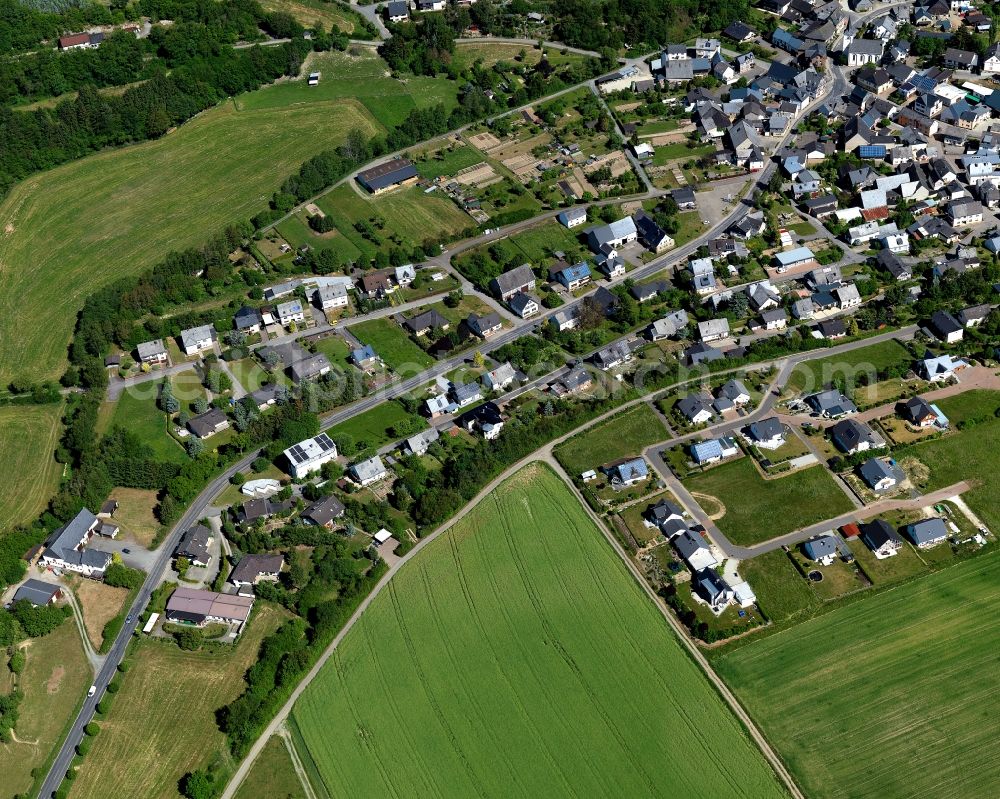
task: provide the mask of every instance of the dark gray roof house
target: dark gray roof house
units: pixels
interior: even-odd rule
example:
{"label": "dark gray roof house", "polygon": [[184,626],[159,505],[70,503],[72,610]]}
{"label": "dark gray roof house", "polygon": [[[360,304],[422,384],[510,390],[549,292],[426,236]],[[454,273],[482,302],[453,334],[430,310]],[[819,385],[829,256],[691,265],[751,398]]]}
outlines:
{"label": "dark gray roof house", "polygon": [[806,556],[812,560],[819,561],[836,557],[839,549],[836,539],[831,535],[825,535],[806,541],[803,545],[803,550]]}
{"label": "dark gray roof house", "polygon": [[344,515],[345,507],[336,496],[330,495],[321,498],[309,505],[301,514],[301,518],[304,523],[330,528],[333,524],[334,520]]}
{"label": "dark gray roof house", "polygon": [[837,389],[830,389],[812,395],[806,398],[807,403],[816,413],[829,418],[833,418],[857,412],[857,406]]}
{"label": "dark gray roof house", "polygon": [[881,519],[874,519],[873,521],[859,525],[860,539],[874,552],[881,552],[887,554],[892,550],[893,553],[903,545],[903,541],[892,527],[885,521]]}
{"label": "dark gray roof house", "polygon": [[843,452],[850,453],[885,447],[885,441],[873,431],[867,424],[848,418],[838,422],[830,428],[830,437],[834,444]]}
{"label": "dark gray roof house", "polygon": [[221,410],[217,408],[213,408],[206,412],[194,417],[189,420],[187,424],[188,429],[196,436],[202,439],[207,438],[229,427],[229,422],[225,413]]}
{"label": "dark gray roof house", "polygon": [[435,309],[430,310],[420,313],[404,321],[403,326],[408,332],[414,335],[422,335],[427,333],[436,328],[443,330],[447,330],[451,324]]}
{"label": "dark gray roof house", "polygon": [[283,565],[283,558],[281,554],[248,554],[243,556],[230,575],[228,581],[237,586],[246,585],[253,585],[261,579],[276,579]]}
{"label": "dark gray roof house", "polygon": [[262,315],[258,309],[247,306],[242,306],[234,316],[234,325],[236,330],[243,331],[254,328],[258,328],[263,324]]}
{"label": "dark gray roof house", "polygon": [[530,265],[526,263],[499,275],[491,281],[490,286],[501,299],[508,300],[516,294],[530,292],[535,288],[536,279]]}
{"label": "dark gray roof house", "polygon": [[876,491],[884,491],[897,486],[905,479],[905,475],[894,461],[884,458],[871,458],[860,466],[859,471],[862,478],[869,487]]}
{"label": "dark gray roof house", "polygon": [[906,526],[903,531],[917,547],[928,547],[945,540],[948,535],[948,529],[944,521],[940,518],[934,518],[921,520]]}
{"label": "dark gray roof house", "polygon": [[16,591],[12,599],[13,603],[26,600],[36,607],[50,604],[61,596],[61,586],[32,578],[28,578]]}
{"label": "dark gray roof house", "polygon": [[85,508],[80,510],[74,518],[58,529],[50,536],[42,553],[42,560],[52,562],[56,565],[85,573],[102,572],[111,561],[111,554],[86,548],[87,543],[95,532],[99,524],[97,517],[90,511]]}
{"label": "dark gray roof house", "polygon": [[174,552],[174,556],[187,558],[193,564],[197,566],[204,566],[210,564],[211,558],[208,548],[212,538],[212,534],[208,527],[198,523],[184,532]]}

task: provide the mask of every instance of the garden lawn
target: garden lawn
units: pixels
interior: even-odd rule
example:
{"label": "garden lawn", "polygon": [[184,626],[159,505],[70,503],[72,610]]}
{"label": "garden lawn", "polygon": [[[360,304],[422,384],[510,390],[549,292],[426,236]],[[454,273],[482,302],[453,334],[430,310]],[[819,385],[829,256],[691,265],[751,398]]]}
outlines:
{"label": "garden lawn", "polygon": [[62,402],[44,405],[13,406],[0,408],[0,462],[5,476],[3,490],[0,494],[0,530],[33,521],[44,508],[58,486],[62,467],[53,458],[61,430],[60,419],[63,408]]}
{"label": "garden lawn", "polygon": [[557,448],[555,454],[561,464],[574,476],[613,460],[630,456],[639,456],[645,448],[667,438],[667,431],[659,416],[644,402],[634,408],[616,416],[601,424],[572,438]]}
{"label": "garden lawn", "polygon": [[982,389],[975,389],[935,401],[953,426],[956,426],[971,419],[988,419],[992,421],[1000,407],[1000,392]]}
{"label": "garden lawn", "polygon": [[186,772],[203,767],[215,759],[230,763],[224,735],[217,727],[214,711],[237,697],[243,691],[245,670],[256,661],[260,643],[288,614],[258,601],[246,630],[234,647],[224,647],[219,653],[182,651],[171,641],[144,639],[137,641],[132,656],[132,667],[123,677],[121,687],[72,788],[73,799],[104,799],[108,794],[108,775],[113,773],[118,795],[176,799],[178,782]]}
{"label": "garden lawn", "polygon": [[[403,80],[390,77],[388,64],[376,54],[374,48],[361,47],[353,48],[359,55],[338,52],[314,53],[307,60],[298,79],[283,82],[238,97],[240,109],[255,110],[307,106],[332,108],[327,117],[335,120],[342,106],[352,100],[357,100],[385,127],[394,127],[402,123],[414,108],[430,108],[443,103],[448,113],[457,105],[457,83],[444,79],[412,75]],[[306,78],[313,70],[322,73],[318,85],[309,87]],[[328,136],[322,135],[317,139],[326,146],[330,144]]]}
{"label": "garden lawn", "polygon": [[384,363],[395,371],[399,371],[404,367],[410,367],[406,371],[415,372],[414,366],[424,368],[431,366],[436,361],[409,338],[409,336],[400,327],[387,318],[379,318],[366,321],[350,327],[349,330],[364,344],[370,344]]}
{"label": "garden lawn", "polygon": [[767,480],[762,478],[749,458],[742,458],[685,479],[685,484],[690,491],[710,495],[725,505],[725,514],[717,522],[718,527],[735,544],[750,546],[850,511],[853,506],[827,470],[819,465]]}
{"label": "garden lawn", "polygon": [[411,422],[415,427],[414,432],[427,428],[428,424],[423,417],[408,414],[396,400],[389,400],[368,411],[330,428],[327,432],[332,436],[343,434],[352,436],[360,449],[377,448],[398,438],[391,432],[391,428],[402,423]]}
{"label": "garden lawn", "polygon": [[469,796],[694,796],[767,798],[785,796],[759,752],[561,480],[545,467],[531,465],[505,482],[457,525],[399,572],[361,617],[293,709],[293,719],[305,744],[302,758],[309,760],[331,797],[410,795]]}
{"label": "garden lawn", "polygon": [[[84,653],[76,624],[67,618],[56,630],[44,637],[30,640],[27,644],[25,669],[19,681],[25,696],[19,707],[19,718],[15,730],[17,741],[0,744],[0,769],[5,794],[31,795],[32,769],[42,766],[59,742],[91,682],[92,673]],[[6,659],[2,667],[6,672]]]}
{"label": "garden lawn", "polygon": [[353,127],[371,135],[382,129],[360,104],[347,100],[294,107],[239,112],[231,101],[209,110],[160,139],[131,147],[109,150],[33,176],[15,186],[0,205],[0,361],[0,384],[22,375],[34,380],[59,377],[64,370],[67,346],[78,311],[89,294],[119,278],[140,273],[160,262],[169,251],[199,245],[226,225],[245,219],[264,209],[271,192],[306,159],[339,143]]}
{"label": "garden lawn", "polygon": [[1000,649],[1000,626],[994,622],[1000,597],[1000,557],[991,553],[861,600],[774,635],[753,641],[715,661],[714,666],[734,690],[792,771],[806,795],[818,799],[859,799],[863,797],[933,797],[940,799],[994,795],[1000,780],[1000,749],[983,744],[1000,736],[1000,672],[996,668],[996,654]]}
{"label": "garden lawn", "polygon": [[308,216],[304,210],[299,210],[275,226],[277,231],[296,250],[305,244],[317,251],[329,250],[344,264],[355,262],[363,255],[353,242],[339,231],[335,229],[323,234],[318,234],[308,226]]}
{"label": "garden lawn", "polygon": [[139,385],[148,396],[142,396],[136,391],[127,391],[118,399],[109,430],[115,427],[121,427],[137,436],[142,442],[151,448],[156,459],[176,463],[185,463],[188,458],[183,448],[168,432],[169,421],[166,414],[156,406],[156,390],[147,388],[155,385],[155,381]]}
{"label": "garden lawn", "polygon": [[483,154],[471,146],[462,145],[456,147],[439,149],[427,156],[426,160],[416,159],[415,164],[421,177],[431,180],[441,176],[452,176],[458,171],[481,163],[485,160]]}
{"label": "garden lawn", "polygon": [[656,147],[652,162],[656,166],[661,166],[677,159],[683,159],[694,160],[715,151],[715,146],[710,144],[706,145],[694,145],[687,141],[680,141]]}
{"label": "garden lawn", "polygon": [[758,606],[767,618],[773,622],[780,622],[806,609],[817,605],[818,601],[806,582],[783,550],[775,550],[740,563],[739,570],[744,579],[751,585],[758,601]]}
{"label": "garden lawn", "polygon": [[857,378],[861,374],[873,376],[870,382],[874,382],[874,374],[888,367],[908,364],[912,359],[905,347],[894,339],[841,353],[835,356],[810,360],[799,363],[792,372],[788,382],[789,389],[797,392],[812,393],[835,381],[845,380],[849,389],[858,385]]}

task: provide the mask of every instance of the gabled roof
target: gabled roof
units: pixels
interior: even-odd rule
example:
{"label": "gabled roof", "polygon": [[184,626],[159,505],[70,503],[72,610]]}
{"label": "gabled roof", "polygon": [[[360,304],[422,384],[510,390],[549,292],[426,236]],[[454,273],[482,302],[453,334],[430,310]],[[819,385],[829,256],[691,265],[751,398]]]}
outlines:
{"label": "gabled roof", "polygon": [[784,435],[784,428],[778,417],[771,417],[754,422],[749,425],[749,431],[754,440],[759,441],[767,441]]}

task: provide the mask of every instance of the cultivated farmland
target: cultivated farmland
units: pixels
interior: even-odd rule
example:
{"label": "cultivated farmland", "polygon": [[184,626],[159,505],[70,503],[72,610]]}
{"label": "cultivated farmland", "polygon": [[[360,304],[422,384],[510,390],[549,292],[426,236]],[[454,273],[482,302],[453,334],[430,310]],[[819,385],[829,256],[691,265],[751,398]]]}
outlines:
{"label": "cultivated farmland", "polygon": [[102,799],[108,795],[108,774],[114,774],[116,794],[124,796],[177,797],[177,782],[186,772],[206,765],[214,758],[228,759],[228,748],[213,716],[216,709],[233,700],[243,689],[243,672],[256,661],[260,640],[275,629],[286,616],[284,612],[258,602],[246,631],[235,646],[219,652],[183,652],[171,642],[145,639],[136,643],[133,666],[123,678],[123,685],[73,785],[73,799],[92,797]]}
{"label": "cultivated farmland", "polygon": [[270,739],[253,765],[245,780],[236,793],[236,799],[259,799],[265,797],[276,799],[307,799],[307,795],[296,772],[287,748],[282,737],[275,736]]}
{"label": "cultivated farmland", "polygon": [[0,353],[0,383],[21,375],[34,380],[59,377],[64,368],[66,348],[78,309],[87,295],[117,278],[142,272],[162,259],[170,250],[197,245],[229,223],[244,219],[265,208],[270,193],[309,156],[335,145],[353,127],[372,134],[381,128],[358,102],[344,100],[293,107],[239,112],[229,102],[208,111],[159,140],[127,148],[111,150],[38,174],[18,184],[0,206]]}
{"label": "cultivated farmland", "polygon": [[20,406],[0,408],[0,457],[6,477],[3,490],[0,494],[0,529],[32,521],[45,506],[57,487],[61,470],[53,455],[57,445],[60,432],[59,421],[63,406],[58,403],[49,405]]}
{"label": "cultivated farmland", "polygon": [[1000,675],[995,666],[1000,645],[1000,627],[994,622],[1000,595],[1000,557],[992,553],[860,601],[775,635],[753,641],[714,662],[792,770],[807,796],[817,799],[853,799],[863,797],[934,797],[938,799],[994,795],[1000,776],[1000,752],[992,743],[1000,733]]}
{"label": "cultivated farmland", "polygon": [[610,461],[629,456],[639,456],[643,449],[667,438],[667,431],[659,416],[647,405],[643,403],[571,439],[556,450],[557,458],[571,475],[576,475]]}
{"label": "cultivated farmland", "polygon": [[561,481],[550,470],[534,465],[512,477],[396,576],[386,591],[375,600],[292,712],[310,758],[331,796],[442,795],[650,796],[777,797],[784,794],[757,750]]}
{"label": "cultivated farmland", "polygon": [[706,494],[718,500],[725,508],[725,513],[717,522],[718,527],[735,543],[747,546],[773,538],[849,511],[853,506],[823,466],[815,466],[766,481],[757,471],[749,457],[745,457],[684,480],[687,488],[696,494]]}

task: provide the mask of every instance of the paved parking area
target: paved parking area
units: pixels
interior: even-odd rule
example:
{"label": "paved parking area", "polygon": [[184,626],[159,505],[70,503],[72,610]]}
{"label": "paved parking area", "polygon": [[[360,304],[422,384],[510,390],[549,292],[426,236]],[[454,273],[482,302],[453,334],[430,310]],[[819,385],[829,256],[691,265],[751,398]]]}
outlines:
{"label": "paved parking area", "polygon": [[[104,552],[119,553],[126,566],[140,569],[148,573],[153,568],[157,555],[156,550],[150,550],[138,544],[130,534],[126,533],[115,539],[96,537],[92,539],[89,548]],[[128,552],[124,552],[127,548]]]}

